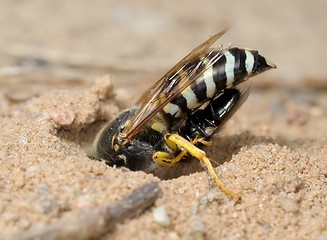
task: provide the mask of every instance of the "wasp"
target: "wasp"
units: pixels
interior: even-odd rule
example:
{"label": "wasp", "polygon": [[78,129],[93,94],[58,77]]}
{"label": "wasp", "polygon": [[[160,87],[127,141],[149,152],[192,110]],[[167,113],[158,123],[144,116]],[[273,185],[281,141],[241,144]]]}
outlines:
{"label": "wasp", "polygon": [[235,47],[212,46],[228,29],[224,30],[213,36],[193,50],[170,70],[143,95],[135,106],[123,112],[114,120],[110,122],[100,131],[95,140],[95,159],[101,160],[110,166],[126,167],[133,171],[141,170],[148,173],[152,172],[160,166],[173,166],[184,159],[191,156],[201,161],[216,184],[225,192],[232,197],[239,198],[239,195],[225,188],[217,176],[211,164],[212,159],[208,158],[206,154],[201,147],[210,145],[212,136],[217,133],[246,100],[249,94],[249,88],[242,90],[237,86],[250,78],[269,69],[276,68],[276,66],[254,50]]}

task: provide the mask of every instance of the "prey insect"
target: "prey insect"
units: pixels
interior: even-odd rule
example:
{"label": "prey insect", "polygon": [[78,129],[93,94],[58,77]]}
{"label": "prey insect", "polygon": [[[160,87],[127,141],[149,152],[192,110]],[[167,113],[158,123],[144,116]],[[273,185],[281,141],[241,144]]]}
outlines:
{"label": "prey insect", "polygon": [[237,194],[225,188],[218,178],[211,164],[211,160],[200,147],[210,145],[212,136],[221,129],[231,116],[235,113],[248,97],[249,89],[241,90],[237,86],[252,77],[276,66],[270,62],[257,51],[235,47],[214,47],[213,44],[228,30],[226,29],[213,36],[192,51],[178,63],[144,94],[134,107],[123,112],[114,120],[106,125],[97,136],[95,143],[95,159],[104,161],[111,166],[124,166],[134,171],[141,170],[147,172],[152,172],[161,165],[171,167],[188,157],[192,156],[203,162],[210,176],[222,190],[232,197],[239,198]]}

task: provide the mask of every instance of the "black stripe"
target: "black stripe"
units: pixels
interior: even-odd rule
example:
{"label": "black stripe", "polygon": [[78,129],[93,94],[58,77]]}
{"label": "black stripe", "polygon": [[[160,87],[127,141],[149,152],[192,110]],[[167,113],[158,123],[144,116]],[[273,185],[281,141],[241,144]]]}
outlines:
{"label": "black stripe", "polygon": [[213,68],[213,78],[216,85],[216,89],[218,90],[222,90],[226,88],[226,73],[225,71],[226,59],[225,55],[222,55],[218,61],[212,66]]}
{"label": "black stripe", "polygon": [[236,76],[239,70],[240,66],[240,50],[237,48],[232,48],[230,49],[229,50],[230,54],[232,54],[234,56],[235,60],[234,67],[233,72],[234,70],[234,76]]}
{"label": "black stripe", "polygon": [[252,50],[249,52],[253,55],[254,59],[254,64],[253,68],[252,73],[256,70],[258,62],[258,54],[259,56],[258,51]]}
{"label": "black stripe", "polygon": [[236,85],[242,82],[245,78],[247,74],[246,68],[245,65],[246,55],[244,50],[242,49],[236,48],[232,48],[231,50],[230,48],[230,53],[235,57],[234,74],[234,79],[235,77],[234,84],[232,85]]}
{"label": "black stripe", "polygon": [[190,111],[187,107],[187,101],[181,94],[179,95],[174,99],[172,100],[172,104],[173,103],[179,106],[179,107],[182,112],[182,114],[186,113]]}
{"label": "black stripe", "polygon": [[196,96],[198,103],[200,103],[206,100],[207,99],[206,90],[207,92],[207,87],[204,81],[204,80],[200,81],[197,81],[195,82],[190,86],[192,91],[193,91]]}
{"label": "black stripe", "polygon": [[246,54],[244,50],[242,49],[240,49],[240,61],[239,70],[237,74],[238,76],[238,78],[242,78],[242,79],[247,76],[246,65],[245,67],[246,59]]}

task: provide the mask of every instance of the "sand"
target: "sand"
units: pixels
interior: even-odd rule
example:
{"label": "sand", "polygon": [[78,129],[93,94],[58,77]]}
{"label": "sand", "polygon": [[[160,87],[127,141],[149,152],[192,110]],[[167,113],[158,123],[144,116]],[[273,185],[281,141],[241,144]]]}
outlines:
{"label": "sand", "polygon": [[[226,186],[242,196],[241,202],[237,202],[208,182],[208,175],[204,171],[170,180],[162,181],[151,174],[107,167],[104,163],[90,160],[86,154],[95,134],[104,121],[116,116],[119,109],[110,78],[105,75],[90,89],[76,93],[68,91],[50,92],[28,101],[24,110],[7,117],[3,117],[1,123],[1,218],[0,222],[3,236],[28,229],[36,225],[44,226],[55,222],[64,217],[79,214],[84,210],[106,205],[120,199],[142,184],[151,181],[158,181],[163,193],[153,207],[135,219],[128,220],[103,239],[179,239],[191,232],[200,232],[212,239],[224,238],[231,239],[276,239],[281,238],[296,239],[326,236],[326,172],[327,168],[325,138],[285,140],[281,129],[274,131],[277,136],[271,137],[269,126],[276,124],[275,118],[285,117],[285,125],[289,124],[292,133],[292,127],[304,129],[311,125],[319,125],[319,119],[313,123],[302,123],[301,117],[288,124],[284,112],[278,115],[268,112],[259,114],[262,119],[271,118],[261,126],[257,126],[252,119],[243,120],[241,116],[250,116],[252,112],[239,114],[231,120],[223,135],[218,137],[207,151],[208,155],[220,162],[225,162],[216,168],[217,174]],[[168,226],[162,226],[154,221],[153,208],[164,207],[170,219]]]}
{"label": "sand", "polygon": [[[206,172],[199,166],[190,174],[175,174],[176,178],[163,180],[151,174],[109,167],[102,162],[90,160],[87,156],[92,149],[92,144],[96,134],[105,123],[115,118],[121,110],[132,105],[141,94],[186,53],[207,37],[214,28],[212,18],[218,21],[219,17],[211,17],[209,25],[200,29],[206,18],[186,14],[176,6],[166,17],[165,12],[173,3],[135,5],[130,2],[123,3],[99,1],[99,13],[87,11],[90,7],[85,0],[73,11],[63,3],[58,15],[67,17],[58,18],[59,26],[67,19],[75,19],[63,28],[67,31],[63,36],[77,36],[86,32],[98,39],[99,44],[89,41],[91,37],[79,39],[56,38],[54,32],[62,30],[49,30],[47,37],[41,34],[47,28],[32,14],[37,12],[41,17],[46,17],[54,6],[37,1],[30,5],[22,3],[7,2],[8,10],[1,9],[4,19],[12,20],[10,12],[17,13],[16,22],[21,29],[25,19],[35,27],[20,41],[8,41],[19,38],[15,29],[2,29],[4,41],[0,43],[0,50],[6,57],[1,60],[0,129],[0,239],[7,239],[14,234],[21,234],[37,227],[41,229],[65,219],[78,216],[86,211],[109,205],[120,200],[142,185],[152,181],[157,182],[162,192],[152,207],[136,216],[117,225],[114,230],[104,235],[102,239],[327,239],[327,128],[326,61],[316,47],[324,43],[326,16],[316,25],[315,16],[320,16],[324,2],[317,1],[317,6],[308,8],[306,2],[301,2],[290,15],[282,12],[275,26],[272,19],[277,8],[268,9],[262,24],[253,16],[246,18],[244,25],[235,23],[236,30],[250,23],[256,26],[251,33],[266,29],[265,24],[278,33],[265,42],[266,33],[251,36],[252,42],[245,36],[235,39],[252,47],[257,45],[276,60],[279,68],[252,81],[252,92],[247,102],[228,123],[223,132],[215,137],[212,146],[205,149],[208,155],[220,164],[214,167],[220,180],[231,190],[241,195],[241,201],[231,198],[211,183]],[[302,28],[310,32],[316,26],[311,44],[307,35],[300,39],[296,35],[284,38],[287,30],[278,32],[278,26],[286,15],[299,21],[303,24],[290,31],[297,33]],[[121,19],[126,13],[134,22],[140,18],[150,30],[158,27],[169,26],[155,36],[137,27],[133,21],[126,27]],[[61,55],[52,52],[24,51],[16,46],[34,47],[24,43],[38,43],[38,48],[57,49]],[[106,15],[101,11],[105,6],[111,11],[110,20],[118,21],[123,28],[115,28],[113,23],[100,25]],[[100,34],[106,26],[115,33],[110,43],[122,44],[118,47],[105,45],[106,34]],[[175,33],[182,43],[176,47],[177,40],[169,40],[164,46],[163,34],[168,30]],[[136,45],[127,46],[127,35],[135,36]],[[255,12],[268,6],[258,4],[246,10]],[[107,61],[101,53],[105,46],[111,58]],[[313,56],[309,58],[298,54],[298,49],[302,53],[308,53],[311,48]],[[75,52],[89,48],[88,42],[95,48],[83,54]],[[166,214],[163,220],[156,216],[158,209]],[[195,4],[191,10],[197,8],[211,12],[209,7],[200,7]],[[187,29],[196,35],[195,39],[189,40]],[[298,40],[298,48],[288,46]],[[166,56],[167,49],[176,49]],[[227,38],[234,41],[232,32]],[[187,48],[180,50],[184,41]],[[75,54],[64,54],[68,49]],[[50,13],[51,24],[55,20]],[[163,55],[162,61],[158,61],[159,55]],[[83,19],[76,24],[76,19]],[[240,10],[242,16],[247,14]]]}

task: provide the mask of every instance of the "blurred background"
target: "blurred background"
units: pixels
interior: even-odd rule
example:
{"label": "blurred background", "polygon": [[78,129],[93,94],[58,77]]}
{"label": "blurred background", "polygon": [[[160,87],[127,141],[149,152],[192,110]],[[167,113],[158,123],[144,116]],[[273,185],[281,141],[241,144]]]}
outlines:
{"label": "blurred background", "polygon": [[[176,240],[187,227],[191,232],[185,238],[191,238],[208,230],[226,236],[236,231],[224,227],[236,222],[237,234],[234,238],[251,235],[255,228],[257,239],[270,232],[281,234],[289,231],[291,236],[310,236],[310,232],[323,231],[326,212],[317,213],[323,208],[325,194],[322,186],[326,187],[327,123],[327,0],[160,0],[0,0],[0,120],[4,129],[0,135],[0,225],[1,233],[27,229],[32,225],[43,226],[67,215],[109,202],[122,196],[146,178],[138,174],[128,175],[113,171],[108,171],[101,166],[85,160],[84,144],[89,146],[103,118],[108,119],[115,117],[120,101],[131,106],[140,95],[194,48],[227,26],[231,28],[217,43],[256,49],[278,67],[250,80],[253,87],[248,100],[224,128],[224,135],[218,135],[211,148],[206,149],[207,154],[218,162],[225,162],[233,158],[231,165],[223,166],[219,172],[227,178],[238,179],[238,189],[244,190],[245,201],[236,208],[236,212],[217,195],[207,194],[184,178],[160,186],[171,190],[159,204],[167,205],[172,223],[164,230],[172,234],[166,235]],[[80,103],[80,99],[88,95],[96,77],[111,74],[118,95],[110,104],[96,96]],[[146,226],[148,220],[136,223],[128,220],[129,228],[119,227],[117,232],[111,239],[122,239],[119,234],[130,231],[129,236],[135,232],[138,237],[140,225],[145,226],[143,233],[159,232],[158,239],[163,233],[158,227]],[[64,107],[76,120],[70,129],[61,125],[63,131],[58,130],[53,116],[61,117]],[[182,206],[185,201],[192,201],[190,215],[183,212],[188,205]],[[66,90],[78,92],[65,94],[48,93],[57,90]],[[218,221],[220,228],[215,229],[213,213],[219,215]],[[208,204],[218,204],[216,210],[211,212]],[[146,214],[146,218],[153,223],[152,214]],[[270,146],[265,143],[273,143],[288,147]],[[101,109],[93,112],[90,108],[96,105]],[[43,94],[37,101],[28,101]],[[260,193],[261,199],[257,197],[251,193]],[[256,204],[262,213],[257,215]],[[99,124],[90,124],[96,119]],[[177,222],[183,223],[180,230]],[[260,159],[268,160],[261,164]]]}
{"label": "blurred background", "polygon": [[92,85],[95,77],[108,73],[112,75],[115,85],[130,92],[131,96],[141,95],[143,91],[157,80],[192,49],[227,26],[231,27],[220,43],[226,45],[230,43],[238,46],[256,49],[278,66],[277,70],[268,72],[252,83],[261,88],[304,89],[327,90],[326,44],[327,40],[327,0],[304,1],[284,0],[266,1],[220,1],[214,0],[198,1],[192,0],[176,1],[170,0],[160,1],[138,0],[97,0],[93,1],[81,0],[58,0],[54,1],[32,0],[0,0],[0,96],[2,113],[11,103],[20,102],[49,90],[58,89],[78,89],[87,87]]}

